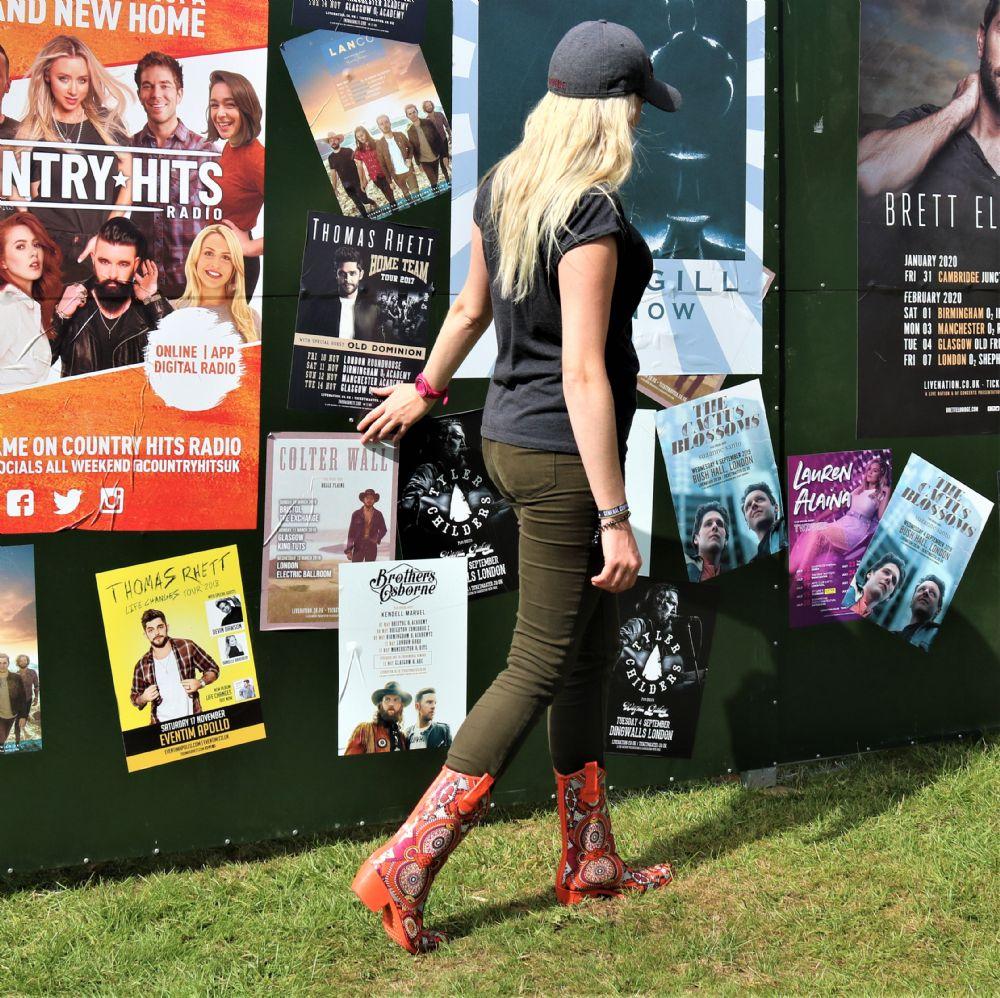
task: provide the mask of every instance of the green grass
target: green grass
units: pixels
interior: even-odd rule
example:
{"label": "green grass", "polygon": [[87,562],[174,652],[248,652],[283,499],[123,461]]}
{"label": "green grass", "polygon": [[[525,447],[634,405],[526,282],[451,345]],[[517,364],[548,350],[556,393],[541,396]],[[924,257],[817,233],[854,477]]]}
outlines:
{"label": "green grass", "polygon": [[737,784],[701,785],[665,794],[637,794],[616,800],[613,814],[621,852],[629,858],[671,859],[678,869],[676,885],[643,897],[561,908],[550,888],[558,844],[553,814],[499,815],[469,837],[446,866],[431,897],[429,922],[452,933],[453,943],[435,954],[412,958],[388,943],[374,917],[351,898],[347,885],[375,840],[328,839],[202,854],[25,884],[0,895],[0,993],[159,995],[275,993],[352,994],[658,994],[700,990],[713,994],[803,994],[1000,993],[1000,827],[1000,738],[973,745],[953,744],[880,754],[793,771],[772,790],[744,791]]}

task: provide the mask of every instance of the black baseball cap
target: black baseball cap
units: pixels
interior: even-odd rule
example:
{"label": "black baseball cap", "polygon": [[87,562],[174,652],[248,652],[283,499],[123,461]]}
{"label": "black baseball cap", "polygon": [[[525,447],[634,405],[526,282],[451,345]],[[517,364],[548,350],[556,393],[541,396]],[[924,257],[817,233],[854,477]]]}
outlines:
{"label": "black baseball cap", "polygon": [[651,60],[638,36],[630,29],[623,25],[603,20],[582,22],[570,29],[557,44],[550,61],[548,76],[548,91],[562,96],[578,98],[599,98],[636,93],[653,106],[669,112],[678,111],[682,102],[681,94],[676,89],[654,77]]}

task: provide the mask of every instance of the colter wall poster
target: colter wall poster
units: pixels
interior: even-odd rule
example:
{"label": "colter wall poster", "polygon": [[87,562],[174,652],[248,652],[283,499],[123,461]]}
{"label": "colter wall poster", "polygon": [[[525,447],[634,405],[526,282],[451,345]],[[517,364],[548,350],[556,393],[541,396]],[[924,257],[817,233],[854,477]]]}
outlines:
{"label": "colter wall poster", "polygon": [[101,573],[96,576],[128,769],[133,772],[265,738],[265,733],[236,546],[228,546]]}
{"label": "colter wall poster", "polygon": [[[757,374],[762,368],[764,106],[765,4],[763,0],[581,0],[570,3],[541,3],[536,0],[455,0],[452,103],[454,172],[451,295],[458,295],[468,272],[475,191],[481,176],[520,142],[523,124],[532,107],[546,94],[548,59],[562,35],[580,21],[606,19],[632,28],[651,55],[655,74],[681,91],[684,103],[677,113],[644,110],[633,176],[621,193],[627,217],[639,229],[653,253],[655,270],[633,323],[633,337],[643,374]],[[458,372],[463,377],[488,377],[495,360],[495,337],[484,335]]]}
{"label": "colter wall poster", "polygon": [[857,159],[859,208],[858,435],[864,437],[994,434],[1000,431],[1000,170],[1000,9],[985,0],[861,0],[860,128]]}
{"label": "colter wall poster", "polygon": [[281,433],[269,435],[262,576],[261,629],[336,628],[340,617],[338,566],[346,562],[365,562],[389,560],[395,555],[397,467],[394,448],[383,444],[362,446],[359,433]]}
{"label": "colter wall poster", "polygon": [[0,236],[5,270],[0,271],[0,473],[22,500],[0,509],[0,532],[49,532],[71,527],[101,530],[173,530],[210,522],[213,528],[248,529],[256,524],[262,275],[267,4],[248,0],[133,0],[104,3],[39,2],[1,5],[3,46],[9,59],[10,91],[2,96],[3,123],[0,127]]}
{"label": "colter wall poster", "polygon": [[5,754],[42,749],[42,736],[40,676],[36,614],[33,545],[17,545],[0,548],[0,753]]}
{"label": "colter wall poster", "polygon": [[447,749],[466,712],[467,682],[467,577],[463,558],[341,565],[340,570],[342,621],[339,634],[340,688],[338,707],[338,753],[345,756],[432,748]]}

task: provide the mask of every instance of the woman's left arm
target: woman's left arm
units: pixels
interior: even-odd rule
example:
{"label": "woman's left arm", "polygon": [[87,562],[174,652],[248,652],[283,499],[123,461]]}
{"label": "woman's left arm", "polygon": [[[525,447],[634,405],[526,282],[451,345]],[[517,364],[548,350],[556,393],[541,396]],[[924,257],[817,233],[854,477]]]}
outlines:
{"label": "woman's left arm", "polygon": [[[120,153],[117,158],[119,173],[126,177],[126,181],[119,189],[115,202],[116,206],[125,207],[132,205],[132,153]],[[125,211],[112,211],[109,217],[117,217],[123,215]]]}

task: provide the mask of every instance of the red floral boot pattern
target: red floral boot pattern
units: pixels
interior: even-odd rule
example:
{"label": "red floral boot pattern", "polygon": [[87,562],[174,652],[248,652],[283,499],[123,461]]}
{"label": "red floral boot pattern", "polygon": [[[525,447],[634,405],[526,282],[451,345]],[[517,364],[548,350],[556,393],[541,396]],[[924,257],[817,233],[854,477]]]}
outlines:
{"label": "red floral boot pattern", "polygon": [[423,928],[423,911],[433,880],[449,856],[469,830],[479,823],[488,808],[492,776],[471,777],[444,767],[394,837],[362,863],[351,888],[366,906],[375,912],[382,911],[384,929],[391,938],[410,953],[427,952],[448,941],[443,933]]}
{"label": "red floral boot pattern", "polygon": [[644,893],[648,889],[665,886],[673,880],[673,870],[668,863],[642,869],[631,869],[618,857],[607,804],[605,788],[605,770],[592,761],[578,772],[565,776],[556,772],[557,791],[563,846],[556,882],[556,894],[562,904],[574,904],[591,897],[614,897],[626,892]]}

